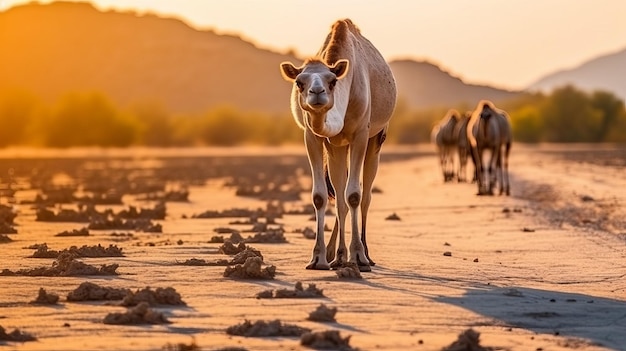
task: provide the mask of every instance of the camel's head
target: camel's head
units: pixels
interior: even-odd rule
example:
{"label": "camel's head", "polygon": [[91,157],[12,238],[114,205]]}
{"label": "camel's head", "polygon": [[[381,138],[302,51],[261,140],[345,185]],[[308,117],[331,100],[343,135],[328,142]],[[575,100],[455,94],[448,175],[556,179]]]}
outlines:
{"label": "camel's head", "polygon": [[283,62],[280,66],[283,77],[288,81],[293,82],[298,93],[299,105],[303,110],[316,114],[323,114],[332,108],[334,104],[334,91],[337,81],[345,77],[348,71],[349,64],[348,60],[342,59],[330,66],[319,60],[309,60],[302,66],[297,68],[291,62]]}

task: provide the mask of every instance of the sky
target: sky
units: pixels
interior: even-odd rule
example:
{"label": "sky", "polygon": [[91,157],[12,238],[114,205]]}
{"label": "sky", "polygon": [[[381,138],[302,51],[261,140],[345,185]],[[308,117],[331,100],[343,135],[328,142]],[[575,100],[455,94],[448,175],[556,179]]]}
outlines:
{"label": "sky", "polygon": [[[148,12],[181,19],[197,29],[207,29],[226,34],[236,34],[260,47],[280,51],[294,50],[300,58],[305,58],[316,53],[335,20],[349,17],[388,60],[401,59],[425,60],[437,64],[444,70],[472,84],[486,84],[501,88],[522,89],[544,76],[559,70],[573,68],[590,59],[626,49],[626,0],[314,0],[92,0],[99,9],[133,10],[142,13]],[[0,0],[0,11],[29,0]]]}

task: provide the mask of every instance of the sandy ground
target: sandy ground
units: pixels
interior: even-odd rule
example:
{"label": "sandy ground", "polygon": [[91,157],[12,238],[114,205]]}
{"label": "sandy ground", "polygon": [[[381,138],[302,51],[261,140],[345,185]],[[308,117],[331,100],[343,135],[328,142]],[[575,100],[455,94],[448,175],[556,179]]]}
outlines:
{"label": "sandy ground", "polygon": [[[58,250],[74,245],[112,244],[122,247],[126,257],[81,259],[91,265],[118,263],[120,276],[58,277],[0,277],[0,325],[8,332],[18,328],[39,338],[30,342],[0,342],[0,350],[160,350],[169,345],[194,343],[204,351],[236,346],[250,350],[303,350],[298,337],[244,337],[227,335],[224,330],[245,320],[278,320],[317,331],[339,330],[342,337],[350,336],[350,346],[363,350],[442,350],[470,327],[480,333],[480,345],[496,350],[626,350],[626,229],[624,225],[626,198],[625,166],[600,165],[564,157],[556,147],[554,153],[545,152],[550,147],[519,147],[513,150],[511,161],[512,197],[476,197],[474,184],[444,183],[430,146],[402,151],[419,156],[382,163],[375,185],[383,192],[374,194],[369,220],[370,255],[378,264],[360,280],[339,279],[333,271],[305,271],[313,241],[295,231],[314,226],[308,215],[286,215],[276,220],[285,227],[288,244],[249,244],[262,252],[265,263],[276,266],[275,280],[234,280],[223,277],[224,267],[175,265],[190,258],[210,260],[230,257],[216,253],[220,244],[208,243],[217,227],[228,227],[232,218],[210,219],[182,218],[208,210],[266,207],[262,200],[238,197],[218,179],[190,188],[189,203],[167,203],[167,214],[161,234],[136,233],[133,241],[113,242],[109,231],[92,231],[88,237],[55,237],[59,231],[83,228],[84,224],[35,222],[33,210],[26,205],[16,205],[18,234],[8,235],[15,241],[0,245],[0,269],[16,270],[50,265],[53,260],[28,258],[34,250],[23,248],[40,242]],[[103,286],[130,289],[174,287],[187,306],[159,307],[172,324],[123,326],[103,324],[104,317],[111,312],[124,312],[126,308],[103,302],[67,302],[66,295],[87,280]],[[257,299],[255,294],[268,289],[293,288],[296,281],[322,288],[325,298],[293,299]],[[307,316],[321,304],[337,308],[336,322],[326,323],[307,321]],[[46,306],[28,304],[36,298],[40,286],[60,296],[59,304]],[[301,204],[308,204],[309,195],[303,192]],[[401,220],[385,220],[394,212]],[[269,151],[280,157],[281,149]],[[152,241],[156,246],[138,245]],[[159,244],[169,239],[172,245]]]}

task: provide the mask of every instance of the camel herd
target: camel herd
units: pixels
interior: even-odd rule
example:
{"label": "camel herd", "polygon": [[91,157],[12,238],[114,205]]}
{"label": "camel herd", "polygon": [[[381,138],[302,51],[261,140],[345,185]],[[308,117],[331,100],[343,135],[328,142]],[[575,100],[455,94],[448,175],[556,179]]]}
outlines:
{"label": "camel herd", "polygon": [[[453,181],[455,178],[460,182],[468,181],[466,168],[468,156],[473,160],[474,170],[472,181],[478,185],[478,195],[494,195],[497,186],[500,194],[510,195],[510,187],[508,171],[509,158],[512,136],[510,118],[506,112],[495,107],[493,103],[486,100],[481,100],[473,111],[469,111],[461,115],[456,109],[450,109],[433,129],[431,135],[432,142],[436,145],[441,169],[445,182]],[[458,156],[458,162],[455,168],[455,152]],[[487,152],[490,159],[485,158]]]}

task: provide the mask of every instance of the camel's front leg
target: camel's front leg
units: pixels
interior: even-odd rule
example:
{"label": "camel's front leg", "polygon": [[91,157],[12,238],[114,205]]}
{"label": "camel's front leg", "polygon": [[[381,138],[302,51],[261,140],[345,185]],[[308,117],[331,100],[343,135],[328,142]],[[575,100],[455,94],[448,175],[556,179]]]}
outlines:
{"label": "camel's front leg", "polygon": [[[348,211],[345,194],[347,173],[347,162],[348,146],[337,147],[327,144],[328,156],[328,166],[330,178],[335,189],[336,199],[336,206],[337,216],[331,239],[332,242],[337,229],[339,236],[339,241],[335,258],[330,264],[331,268],[338,268],[348,261],[348,255],[345,237],[345,221]],[[329,242],[328,249],[334,249],[334,243]]]}
{"label": "camel's front leg", "polygon": [[328,192],[325,180],[323,158],[323,141],[319,138],[307,130],[305,133],[305,144],[311,168],[312,176],[312,199],[316,215],[316,235],[315,244],[310,262],[305,269],[311,269],[328,270],[330,267],[326,258],[326,251],[324,239],[324,221],[325,212],[328,199]]}
{"label": "camel's front leg", "polygon": [[348,179],[346,191],[347,202],[350,210],[351,218],[351,229],[352,233],[350,246],[349,250],[350,254],[350,262],[356,263],[361,271],[371,271],[370,265],[366,255],[363,243],[361,242],[359,226],[359,209],[362,199],[362,192],[360,183],[361,175],[367,147],[368,139],[367,131],[358,134],[350,145],[350,157]]}

